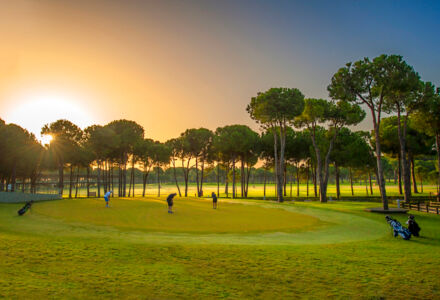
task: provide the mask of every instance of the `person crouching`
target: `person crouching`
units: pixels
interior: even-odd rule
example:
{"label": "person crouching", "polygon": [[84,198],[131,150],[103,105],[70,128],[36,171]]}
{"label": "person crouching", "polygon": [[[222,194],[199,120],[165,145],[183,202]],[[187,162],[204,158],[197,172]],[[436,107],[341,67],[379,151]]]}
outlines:
{"label": "person crouching", "polygon": [[408,221],[406,223],[408,226],[409,231],[410,231],[413,236],[419,237],[419,233],[421,229],[415,220],[414,215],[410,215],[408,218]]}

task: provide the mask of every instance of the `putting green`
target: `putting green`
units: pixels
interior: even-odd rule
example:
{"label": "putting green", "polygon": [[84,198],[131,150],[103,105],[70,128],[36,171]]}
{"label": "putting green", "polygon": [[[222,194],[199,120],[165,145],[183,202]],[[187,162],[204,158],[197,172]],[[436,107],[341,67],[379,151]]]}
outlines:
{"label": "putting green", "polygon": [[165,200],[154,198],[145,198],[141,200],[117,199],[111,200],[111,208],[104,208],[104,200],[94,199],[64,200],[53,202],[45,202],[35,206],[33,210],[33,214],[57,219],[67,223],[79,223],[103,226],[109,226],[123,230],[136,230],[152,232],[183,233],[229,233],[278,232],[295,232],[314,229],[325,224],[317,218],[307,215],[272,207],[267,208],[256,205],[248,206],[237,203],[220,203],[218,209],[214,210],[210,201],[203,199],[189,199],[179,198],[175,200],[174,213],[168,214]]}
{"label": "putting green", "polygon": [[39,203],[33,207],[31,212],[23,218],[9,215],[3,215],[17,225],[0,230],[26,233],[31,231],[38,235],[100,239],[100,238],[144,244],[213,244],[246,245],[287,245],[310,244],[332,244],[376,239],[386,236],[389,231],[385,222],[365,217],[363,206],[359,206],[359,214],[338,209],[330,209],[332,204],[316,205],[309,203],[281,203],[263,201],[221,200],[218,210],[213,210],[209,200],[193,198],[186,199],[178,198],[175,202],[175,213],[171,215],[167,213],[165,200],[156,198],[114,199],[109,209],[105,208],[103,199],[70,199]]}

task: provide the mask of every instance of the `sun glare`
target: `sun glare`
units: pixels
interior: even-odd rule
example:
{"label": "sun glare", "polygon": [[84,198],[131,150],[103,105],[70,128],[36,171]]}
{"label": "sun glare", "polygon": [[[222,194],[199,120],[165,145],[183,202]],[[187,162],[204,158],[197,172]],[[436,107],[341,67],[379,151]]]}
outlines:
{"label": "sun glare", "polygon": [[78,97],[74,97],[61,93],[36,92],[14,97],[12,103],[5,116],[5,120],[9,123],[15,123],[27,129],[35,134],[43,144],[48,144],[52,139],[51,135],[40,136],[41,129],[44,125],[60,119],[66,119],[72,122],[82,128],[91,125],[95,122],[91,116],[92,114],[82,103]]}
{"label": "sun glare", "polygon": [[47,145],[50,144],[53,139],[53,136],[51,135],[42,135],[41,138],[41,142],[43,145]]}

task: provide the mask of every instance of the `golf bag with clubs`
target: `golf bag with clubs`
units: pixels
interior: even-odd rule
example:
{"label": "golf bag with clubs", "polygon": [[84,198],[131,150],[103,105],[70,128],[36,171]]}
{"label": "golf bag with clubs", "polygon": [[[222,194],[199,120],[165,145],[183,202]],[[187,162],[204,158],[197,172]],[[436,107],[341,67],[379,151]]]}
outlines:
{"label": "golf bag with clubs", "polygon": [[21,216],[25,214],[31,207],[33,202],[31,201],[29,202],[28,202],[19,210],[18,211],[18,215]]}
{"label": "golf bag with clubs", "polygon": [[394,219],[389,216],[386,216],[385,218],[390,225],[393,230],[393,233],[394,237],[398,237],[396,236],[399,235],[405,240],[409,240],[411,237],[411,232],[406,228],[402,226],[400,222]]}

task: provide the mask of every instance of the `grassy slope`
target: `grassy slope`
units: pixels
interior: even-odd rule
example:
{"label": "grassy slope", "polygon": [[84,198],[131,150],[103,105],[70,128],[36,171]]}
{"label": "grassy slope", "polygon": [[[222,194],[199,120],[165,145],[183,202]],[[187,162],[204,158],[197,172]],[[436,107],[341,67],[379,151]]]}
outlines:
{"label": "grassy slope", "polygon": [[[238,298],[327,297],[436,298],[440,297],[439,263],[440,259],[440,220],[438,216],[417,213],[417,219],[421,225],[423,237],[409,242],[392,238],[382,216],[364,212],[365,203],[331,203],[324,205],[312,203],[281,204],[249,201],[246,207],[258,214],[256,206],[275,207],[303,214],[311,214],[329,225],[316,227],[314,231],[307,231],[276,234],[269,232],[207,234],[203,233],[155,233],[147,229],[121,226],[113,227],[71,221],[78,212],[72,209],[70,218],[63,220],[38,214],[40,208],[36,206],[31,214],[21,218],[14,216],[18,205],[0,205],[0,297],[46,297],[91,298],[110,296],[114,297],[187,298]],[[61,204],[65,202],[40,203],[41,207]],[[242,206],[231,204],[231,208],[242,209]],[[126,200],[128,206],[137,204]],[[399,216],[399,221],[404,221],[405,216]],[[223,208],[229,204],[221,203]],[[124,218],[118,220],[125,224]]]}

